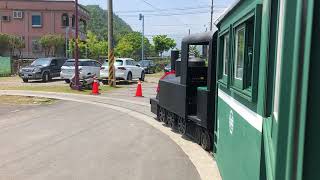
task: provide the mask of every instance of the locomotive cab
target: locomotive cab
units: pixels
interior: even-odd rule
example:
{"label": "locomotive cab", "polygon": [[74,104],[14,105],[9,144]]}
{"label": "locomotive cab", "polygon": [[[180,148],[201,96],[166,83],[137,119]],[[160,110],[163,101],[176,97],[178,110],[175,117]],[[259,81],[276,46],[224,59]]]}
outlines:
{"label": "locomotive cab", "polygon": [[174,71],[162,77],[159,83],[157,98],[153,98],[150,100],[152,112],[157,114],[158,119],[173,128],[177,128],[181,134],[186,134],[194,138],[197,143],[201,144],[204,149],[209,150],[213,148],[213,138],[215,115],[216,79],[216,42],[217,34],[213,32],[204,33],[191,35],[184,38],[182,42],[181,59],[177,60],[180,57],[174,52],[172,52],[171,64],[177,65],[171,68],[177,71]]}
{"label": "locomotive cab", "polygon": [[[185,71],[182,74],[181,83],[187,85],[187,105],[186,103],[187,120],[192,122],[189,127],[190,132],[197,142],[202,145],[204,149],[208,150],[212,148],[211,146],[213,137],[215,116],[216,81],[216,33],[209,35],[207,34],[196,35],[195,37],[188,37],[183,40],[182,47],[182,69]],[[203,51],[208,52],[204,58],[200,59],[189,59],[191,58],[183,55],[190,53],[191,46],[201,46],[205,47]]]}

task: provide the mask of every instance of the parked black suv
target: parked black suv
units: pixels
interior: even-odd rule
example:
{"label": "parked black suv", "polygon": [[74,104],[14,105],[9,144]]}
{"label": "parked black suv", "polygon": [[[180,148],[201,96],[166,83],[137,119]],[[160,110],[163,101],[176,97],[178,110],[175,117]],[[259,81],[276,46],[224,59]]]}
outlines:
{"label": "parked black suv", "polygon": [[156,67],[155,63],[151,60],[143,60],[141,61],[137,64],[141,65],[139,66],[143,68],[145,72],[149,74],[157,72],[156,71]]}
{"label": "parked black suv", "polygon": [[35,60],[32,64],[26,67],[20,69],[19,74],[19,75],[23,80],[23,82],[27,82],[30,80],[38,80],[42,79],[43,82],[46,82],[50,80],[55,77],[60,77],[61,68],[64,63],[65,63],[66,59],[64,58],[40,58]]}

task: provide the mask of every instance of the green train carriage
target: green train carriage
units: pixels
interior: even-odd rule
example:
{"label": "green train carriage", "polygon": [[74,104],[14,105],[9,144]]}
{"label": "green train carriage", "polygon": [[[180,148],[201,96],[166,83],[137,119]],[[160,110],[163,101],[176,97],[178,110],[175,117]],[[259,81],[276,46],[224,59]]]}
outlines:
{"label": "green train carriage", "polygon": [[245,180],[266,179],[288,180],[301,179],[320,179],[318,162],[320,149],[319,133],[319,92],[319,57],[320,53],[319,38],[319,1],[307,0],[243,0],[238,2],[216,23],[219,30],[218,41],[218,94],[216,111],[217,115],[214,135],[214,154],[218,164],[221,175],[224,180],[241,179]]}
{"label": "green train carriage", "polygon": [[[217,22],[218,32],[205,33],[188,36],[182,41],[181,64],[177,63],[177,73],[168,74],[159,83],[159,91],[157,97],[151,99],[151,110],[164,122],[171,122],[173,129],[176,125],[181,134],[186,134],[188,127],[193,138],[207,150],[212,149],[223,180],[299,180],[320,179],[319,171],[320,151],[319,131],[320,119],[320,86],[319,82],[320,74],[320,24],[320,1],[311,0],[240,0]],[[204,64],[202,59],[194,63],[189,56],[190,45],[209,45],[208,67],[199,67],[194,64]],[[208,138],[203,138],[203,134],[209,134]],[[191,71],[200,68],[204,71]],[[211,147],[207,146],[209,142],[213,142]]]}

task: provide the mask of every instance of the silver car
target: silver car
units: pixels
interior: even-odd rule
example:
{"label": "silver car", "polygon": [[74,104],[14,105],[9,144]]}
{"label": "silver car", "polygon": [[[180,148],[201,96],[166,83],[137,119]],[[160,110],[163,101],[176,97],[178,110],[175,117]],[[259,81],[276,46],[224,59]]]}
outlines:
{"label": "silver car", "polygon": [[[99,79],[100,77],[100,73],[101,65],[98,61],[90,59],[80,59],[79,62],[79,73],[80,79],[85,76],[92,75],[96,75]],[[75,71],[75,61],[74,59],[70,59],[65,62],[61,69],[60,78],[65,80],[66,83],[69,83],[73,76]]]}

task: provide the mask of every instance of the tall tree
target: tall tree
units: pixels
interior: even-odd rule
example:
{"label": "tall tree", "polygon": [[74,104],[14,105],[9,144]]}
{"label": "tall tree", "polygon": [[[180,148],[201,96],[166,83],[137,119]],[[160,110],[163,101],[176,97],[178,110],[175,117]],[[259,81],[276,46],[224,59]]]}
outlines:
{"label": "tall tree", "polygon": [[58,49],[64,46],[65,41],[64,37],[60,35],[48,34],[43,36],[42,36],[39,41],[40,44],[44,50],[45,54],[45,56],[54,56],[58,55],[56,53]]}
{"label": "tall tree", "polygon": [[176,43],[175,40],[168,37],[166,36],[168,35],[158,35],[153,37],[154,47],[155,45],[155,50],[158,54],[160,53],[162,57],[163,53],[163,52],[167,51],[175,47],[176,47]]}
{"label": "tall tree", "polygon": [[89,31],[88,31],[86,43],[87,43],[88,51],[88,57],[92,58],[93,59],[97,59],[101,56],[107,56],[108,54],[108,45],[107,41],[103,40],[101,40],[99,41],[97,37],[93,32]]}
{"label": "tall tree", "polygon": [[[119,41],[116,47],[116,52],[118,56],[125,57],[130,57],[136,59],[140,59],[141,57],[141,48],[142,50],[141,43],[141,33],[137,32],[133,32],[123,36]],[[144,46],[146,54],[146,55],[151,54],[152,48],[152,47],[148,39],[146,38],[144,38]]]}
{"label": "tall tree", "polygon": [[14,56],[15,50],[18,50],[19,52],[19,58],[21,55],[23,47],[24,49],[25,47],[25,43],[23,39],[17,36],[5,34],[0,34],[0,55],[6,53],[8,51],[9,51],[11,56]]}

